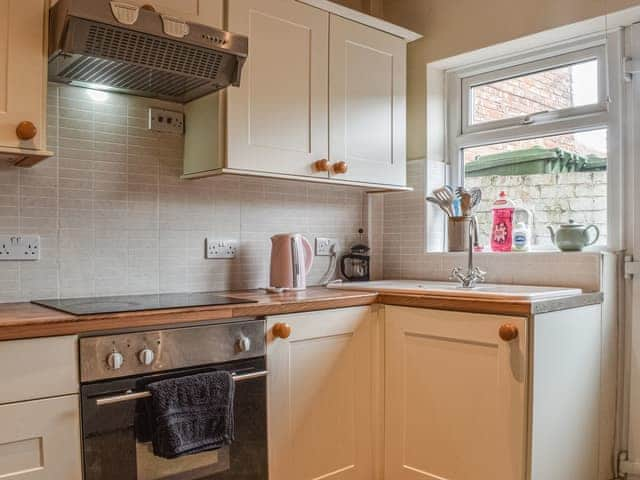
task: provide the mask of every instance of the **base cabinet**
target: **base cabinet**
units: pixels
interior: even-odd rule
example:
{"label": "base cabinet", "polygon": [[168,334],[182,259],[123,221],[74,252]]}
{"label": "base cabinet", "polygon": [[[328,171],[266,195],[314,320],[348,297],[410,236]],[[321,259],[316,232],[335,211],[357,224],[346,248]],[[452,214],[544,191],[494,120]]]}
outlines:
{"label": "base cabinet", "polygon": [[[270,480],[308,480],[315,479],[350,480],[371,480],[380,477],[376,470],[374,450],[381,437],[381,406],[377,400],[381,398],[379,349],[377,345],[377,315],[367,306],[339,310],[272,317],[268,319],[268,344],[267,361],[270,374],[268,386],[268,405]],[[285,324],[291,329],[289,338],[275,337],[279,325]]]}
{"label": "base cabinet", "polygon": [[0,405],[0,478],[10,480],[82,480],[79,401],[77,394],[61,397]]}
{"label": "base cabinet", "polygon": [[[385,479],[396,480],[525,480],[527,401],[527,344],[526,319],[521,318],[397,307],[385,307],[385,343],[386,347],[385,404],[386,423],[385,438]],[[502,325],[513,325],[518,331],[517,339],[506,342],[498,334]]]}
{"label": "base cabinet", "polygon": [[82,480],[81,446],[77,343],[77,336],[60,337],[7,341],[0,341],[0,480]]}

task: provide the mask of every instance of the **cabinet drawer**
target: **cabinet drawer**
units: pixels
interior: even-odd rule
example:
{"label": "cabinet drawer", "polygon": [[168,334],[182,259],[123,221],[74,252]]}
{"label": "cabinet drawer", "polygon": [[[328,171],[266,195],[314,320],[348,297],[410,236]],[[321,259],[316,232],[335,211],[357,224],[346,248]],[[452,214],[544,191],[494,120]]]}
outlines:
{"label": "cabinet drawer", "polygon": [[63,397],[4,405],[0,406],[0,470],[0,478],[10,480],[82,480],[79,405],[77,394]]}
{"label": "cabinet drawer", "polygon": [[73,336],[0,342],[0,377],[2,381],[0,385],[0,404],[25,400],[70,394],[78,392],[78,370],[77,337]]}

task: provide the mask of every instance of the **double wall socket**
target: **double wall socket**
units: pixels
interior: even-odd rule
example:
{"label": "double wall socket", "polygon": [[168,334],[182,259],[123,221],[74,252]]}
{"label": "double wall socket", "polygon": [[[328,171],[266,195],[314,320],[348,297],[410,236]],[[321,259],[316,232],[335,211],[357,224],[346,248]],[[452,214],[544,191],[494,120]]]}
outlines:
{"label": "double wall socket", "polygon": [[238,248],[238,242],[235,240],[218,240],[207,238],[206,241],[206,259],[230,259],[235,258]]}
{"label": "double wall socket", "polygon": [[148,129],[154,131],[159,132],[170,133],[178,135],[182,135],[184,131],[184,114],[181,112],[155,108],[149,108],[148,115],[149,119],[148,124]]}
{"label": "double wall socket", "polygon": [[0,235],[0,261],[4,260],[17,261],[31,261],[40,259],[40,237],[35,235],[26,235],[22,236],[18,235]]}
{"label": "double wall socket", "polygon": [[315,256],[331,256],[332,252],[332,246],[337,254],[337,242],[335,239],[320,237],[315,237]]}

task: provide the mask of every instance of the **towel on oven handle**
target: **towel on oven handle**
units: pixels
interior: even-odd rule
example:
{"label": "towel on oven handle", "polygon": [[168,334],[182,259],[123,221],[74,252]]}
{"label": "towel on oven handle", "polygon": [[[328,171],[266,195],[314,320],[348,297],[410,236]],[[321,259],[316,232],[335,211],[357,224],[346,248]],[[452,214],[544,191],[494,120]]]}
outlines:
{"label": "towel on oven handle", "polygon": [[[147,410],[146,418],[155,456],[166,458],[172,458],[220,448],[231,443],[234,439],[234,403],[235,385],[232,375],[225,371],[216,371],[152,382],[146,386],[152,397],[146,402]],[[146,425],[137,425],[135,429],[143,433]]]}

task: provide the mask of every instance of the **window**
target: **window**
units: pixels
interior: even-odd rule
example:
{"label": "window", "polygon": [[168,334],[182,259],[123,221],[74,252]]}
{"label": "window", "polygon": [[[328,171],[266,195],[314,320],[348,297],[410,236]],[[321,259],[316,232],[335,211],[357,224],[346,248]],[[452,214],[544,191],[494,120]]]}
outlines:
{"label": "window", "polygon": [[547,225],[554,227],[572,220],[578,223],[596,224],[602,232],[598,244],[605,245],[607,241],[607,219],[608,113],[604,45],[559,53],[552,52],[534,59],[506,60],[503,65],[475,65],[472,71],[456,71],[447,73],[448,97],[447,109],[448,125],[448,146],[453,182],[483,189],[483,199],[476,213],[479,221],[482,245],[488,246],[492,215],[491,206],[501,192],[505,192],[520,208],[515,219],[529,224],[533,246],[542,249],[552,247]]}

